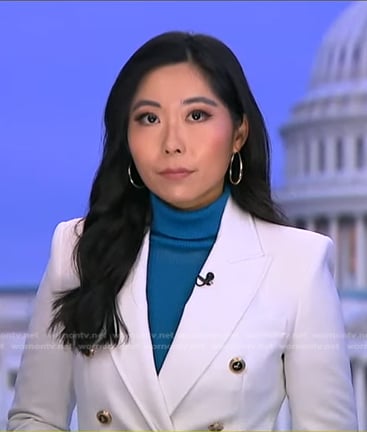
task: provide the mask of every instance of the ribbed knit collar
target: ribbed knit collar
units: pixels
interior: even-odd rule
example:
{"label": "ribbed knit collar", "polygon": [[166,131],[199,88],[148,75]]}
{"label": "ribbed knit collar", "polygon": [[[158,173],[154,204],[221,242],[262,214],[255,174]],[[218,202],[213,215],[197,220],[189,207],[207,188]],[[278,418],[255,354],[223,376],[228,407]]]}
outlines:
{"label": "ribbed knit collar", "polygon": [[189,240],[198,240],[216,236],[218,231],[223,212],[230,193],[229,187],[225,187],[224,191],[220,197],[212,203],[200,209],[187,211],[174,208],[163,201],[155,195],[151,193],[152,216],[153,214],[151,229],[152,233],[178,239]]}

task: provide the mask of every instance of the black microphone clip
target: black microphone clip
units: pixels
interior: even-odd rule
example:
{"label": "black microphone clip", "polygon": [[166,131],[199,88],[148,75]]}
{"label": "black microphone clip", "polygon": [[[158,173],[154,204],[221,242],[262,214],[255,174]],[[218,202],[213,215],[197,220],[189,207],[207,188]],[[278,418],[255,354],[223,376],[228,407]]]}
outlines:
{"label": "black microphone clip", "polygon": [[200,287],[202,286],[207,285],[209,286],[212,285],[214,279],[214,275],[212,272],[208,272],[205,277],[205,278],[199,275],[197,277],[200,281],[199,283],[197,280],[196,285]]}

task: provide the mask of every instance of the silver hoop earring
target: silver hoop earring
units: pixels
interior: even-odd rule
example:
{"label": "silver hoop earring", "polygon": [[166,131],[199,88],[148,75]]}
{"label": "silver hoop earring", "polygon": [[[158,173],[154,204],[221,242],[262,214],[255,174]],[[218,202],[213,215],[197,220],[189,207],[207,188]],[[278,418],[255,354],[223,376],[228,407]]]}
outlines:
{"label": "silver hoop earring", "polygon": [[[243,167],[242,158],[240,152],[237,152],[233,153],[230,161],[229,172],[229,179],[232,185],[238,185],[241,181],[243,177]],[[232,171],[234,159],[236,155],[238,155],[239,163],[239,169],[238,176],[237,180],[234,180],[233,177],[233,171]]]}
{"label": "silver hoop earring", "polygon": [[128,175],[130,183],[137,189],[142,189],[146,186],[144,184],[140,185],[139,185],[136,183],[134,181],[132,177],[131,170],[131,162],[128,167]]}

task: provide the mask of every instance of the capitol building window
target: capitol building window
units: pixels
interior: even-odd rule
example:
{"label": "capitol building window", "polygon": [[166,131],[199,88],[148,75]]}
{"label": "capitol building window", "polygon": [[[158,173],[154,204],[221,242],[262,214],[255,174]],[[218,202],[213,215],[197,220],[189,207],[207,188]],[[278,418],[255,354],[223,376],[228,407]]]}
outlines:
{"label": "capitol building window", "polygon": [[324,140],[321,139],[318,144],[318,169],[321,173],[325,171],[325,152],[326,154],[325,144]]}
{"label": "capitol building window", "polygon": [[306,140],[303,147],[304,151],[303,159],[304,163],[303,165],[304,167],[304,171],[305,175],[308,175],[310,172],[311,163],[311,159],[310,144],[308,140]]}
{"label": "capitol building window", "polygon": [[358,43],[358,44],[354,46],[352,54],[352,73],[353,77],[358,77],[359,72],[360,68],[360,62],[361,52],[360,43]]}
{"label": "capitol building window", "polygon": [[336,166],[336,170],[339,171],[343,170],[344,166],[344,153],[343,142],[341,138],[338,138],[336,141],[336,163],[335,161]]}
{"label": "capitol building window", "polygon": [[358,136],[356,140],[355,162],[355,164],[356,168],[360,170],[364,168],[365,166],[365,154],[364,139],[362,136]]}

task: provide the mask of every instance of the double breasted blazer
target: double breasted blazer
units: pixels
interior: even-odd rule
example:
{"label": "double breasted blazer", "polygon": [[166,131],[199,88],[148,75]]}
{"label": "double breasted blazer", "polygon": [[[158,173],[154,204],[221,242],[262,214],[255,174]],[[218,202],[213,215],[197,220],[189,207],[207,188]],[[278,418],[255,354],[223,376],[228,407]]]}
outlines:
{"label": "double breasted blazer", "polygon": [[333,280],[333,245],[328,237],[295,228],[280,226],[255,219],[240,209],[230,197],[225,209],[216,241],[200,273],[212,272],[215,276],[212,285],[196,286],[186,305],[177,332],[158,377],[155,369],[147,315],[146,274],[149,245],[149,232],[145,237],[138,256],[126,282],[118,295],[118,307],[129,329],[130,341],[115,348],[101,349],[87,357],[63,347],[46,331],[51,319],[51,303],[56,292],[78,286],[78,280],[71,257],[76,238],[74,230],[77,219],[60,223],[54,233],[49,262],[37,294],[34,310],[17,380],[15,399],[9,414],[8,429],[35,430],[68,429],[72,411],[76,404],[79,430],[273,430],[282,401],[288,396],[293,430],[352,430],[357,428],[355,405],[340,302]]}

